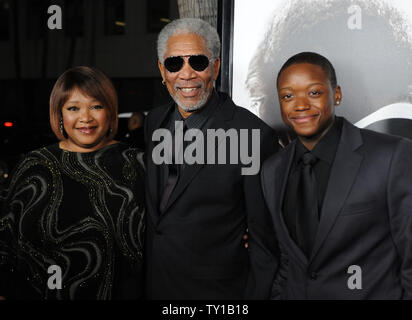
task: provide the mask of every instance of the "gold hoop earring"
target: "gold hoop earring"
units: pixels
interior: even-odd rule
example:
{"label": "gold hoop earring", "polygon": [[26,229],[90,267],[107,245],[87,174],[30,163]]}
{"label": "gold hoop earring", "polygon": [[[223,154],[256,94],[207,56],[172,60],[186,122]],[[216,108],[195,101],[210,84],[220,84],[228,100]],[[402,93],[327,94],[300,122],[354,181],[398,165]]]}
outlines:
{"label": "gold hoop earring", "polygon": [[162,85],[166,85],[166,84],[165,80],[162,80]]}

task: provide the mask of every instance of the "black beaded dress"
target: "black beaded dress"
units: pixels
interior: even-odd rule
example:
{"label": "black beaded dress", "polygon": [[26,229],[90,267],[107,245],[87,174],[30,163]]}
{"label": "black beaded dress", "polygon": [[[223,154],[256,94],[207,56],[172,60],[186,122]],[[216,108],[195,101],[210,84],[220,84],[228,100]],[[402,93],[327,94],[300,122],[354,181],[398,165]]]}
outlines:
{"label": "black beaded dress", "polygon": [[144,185],[144,171],[142,153],[122,143],[116,143],[89,153],[70,152],[63,150],[56,144],[30,152],[15,170],[10,184],[9,191],[0,215],[0,295],[11,299],[140,299],[142,294],[142,256],[145,226]]}

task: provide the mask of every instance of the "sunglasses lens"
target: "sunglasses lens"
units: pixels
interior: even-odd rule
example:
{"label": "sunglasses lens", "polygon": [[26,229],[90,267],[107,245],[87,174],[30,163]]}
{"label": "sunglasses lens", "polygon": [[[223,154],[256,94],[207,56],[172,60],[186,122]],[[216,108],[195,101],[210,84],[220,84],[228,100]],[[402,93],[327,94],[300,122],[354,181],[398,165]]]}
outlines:
{"label": "sunglasses lens", "polygon": [[189,57],[189,63],[192,68],[196,71],[204,71],[209,65],[209,59],[207,56],[203,55],[194,55]]}
{"label": "sunglasses lens", "polygon": [[[209,59],[207,56],[203,55],[192,55],[194,56],[190,56],[188,60],[191,67],[196,71],[204,71],[209,65]],[[164,65],[169,72],[178,72],[183,67],[184,61],[183,57],[177,56],[175,57],[169,57],[165,59],[164,64]]]}
{"label": "sunglasses lens", "polygon": [[169,72],[177,72],[182,68],[184,61],[185,60],[181,57],[169,57],[165,59],[164,64],[164,65]]}

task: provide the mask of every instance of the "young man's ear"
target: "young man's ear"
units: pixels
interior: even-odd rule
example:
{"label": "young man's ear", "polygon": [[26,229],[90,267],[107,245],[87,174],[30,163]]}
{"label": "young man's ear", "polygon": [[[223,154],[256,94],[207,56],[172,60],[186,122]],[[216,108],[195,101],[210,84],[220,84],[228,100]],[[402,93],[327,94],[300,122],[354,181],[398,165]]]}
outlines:
{"label": "young man's ear", "polygon": [[342,98],[342,94],[340,86],[336,86],[335,90],[334,91],[334,102],[336,106],[339,106],[341,102]]}

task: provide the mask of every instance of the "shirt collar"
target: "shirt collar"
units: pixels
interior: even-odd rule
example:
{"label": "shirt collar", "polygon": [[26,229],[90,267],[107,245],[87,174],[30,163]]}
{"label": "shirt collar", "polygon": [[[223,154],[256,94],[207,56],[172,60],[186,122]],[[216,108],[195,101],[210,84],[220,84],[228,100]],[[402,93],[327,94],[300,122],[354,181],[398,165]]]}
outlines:
{"label": "shirt collar", "polygon": [[[334,163],[333,162],[340,138],[342,129],[342,118],[338,117],[335,117],[335,120],[332,126],[324,136],[320,140],[316,145],[311,152],[312,154],[321,160],[328,162],[330,164]],[[309,151],[297,138],[297,142],[295,154],[295,164],[299,161],[304,153],[309,152]]]}
{"label": "shirt collar", "polygon": [[[189,129],[194,129],[192,128],[200,129],[209,117],[213,114],[218,103],[218,96],[217,92],[213,89],[211,96],[206,104],[200,109],[189,116],[188,118],[184,119],[186,127]],[[176,106],[175,110],[178,110],[177,106]]]}
{"label": "shirt collar", "polygon": [[311,152],[318,158],[331,164],[332,164],[334,159],[341,135],[342,123],[341,119],[335,116],[335,120],[333,125],[317,144]]}

